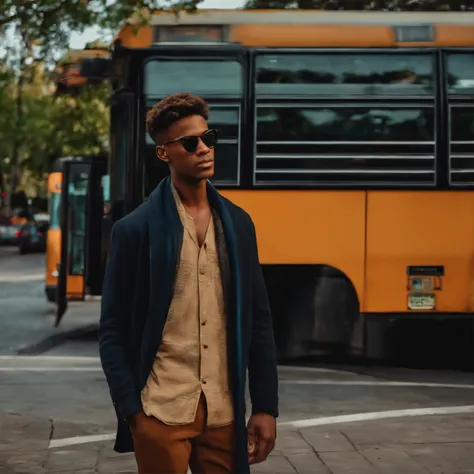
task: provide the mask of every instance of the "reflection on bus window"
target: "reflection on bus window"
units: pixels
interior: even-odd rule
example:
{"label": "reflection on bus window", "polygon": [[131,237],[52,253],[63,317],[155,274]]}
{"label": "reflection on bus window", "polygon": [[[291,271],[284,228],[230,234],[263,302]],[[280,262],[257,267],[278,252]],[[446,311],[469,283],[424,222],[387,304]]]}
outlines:
{"label": "reflection on bus window", "polygon": [[85,258],[85,242],[86,220],[87,196],[88,180],[84,179],[70,184],[69,189],[70,215],[70,225],[69,229],[70,235],[69,241],[70,275],[82,275],[84,270]]}
{"label": "reflection on bus window", "polygon": [[258,142],[271,141],[355,142],[413,142],[434,140],[434,110],[430,108],[377,108],[351,107],[299,108],[285,107],[258,107],[257,112],[257,138]]}
{"label": "reflection on bus window", "polygon": [[242,71],[241,64],[235,61],[209,60],[204,62],[202,59],[181,61],[159,59],[148,62],[145,66],[144,92],[147,96],[162,97],[181,91],[187,91],[193,94],[210,97],[215,96],[241,96],[243,91]]}
{"label": "reflection on bus window", "polygon": [[236,184],[238,181],[238,144],[232,144],[220,143],[216,146],[215,155],[215,166],[214,175],[210,181],[214,183],[225,184]]}
{"label": "reflection on bus window", "polygon": [[428,54],[313,54],[271,54],[258,56],[256,60],[257,72],[257,94],[299,94],[303,95],[314,94],[349,95],[433,95],[433,57]]}
{"label": "reflection on bus window", "polygon": [[450,110],[450,119],[451,125],[450,130],[451,136],[451,140],[455,142],[470,142],[474,145],[474,107],[466,107],[458,106],[460,107],[453,106]]}
{"label": "reflection on bus window", "polygon": [[447,58],[447,70],[448,92],[454,94],[474,94],[474,56],[472,53],[468,54],[459,54],[455,53],[449,55]]}
{"label": "reflection on bus window", "polygon": [[110,175],[104,175],[101,180],[103,195],[103,199],[106,204],[110,201]]}

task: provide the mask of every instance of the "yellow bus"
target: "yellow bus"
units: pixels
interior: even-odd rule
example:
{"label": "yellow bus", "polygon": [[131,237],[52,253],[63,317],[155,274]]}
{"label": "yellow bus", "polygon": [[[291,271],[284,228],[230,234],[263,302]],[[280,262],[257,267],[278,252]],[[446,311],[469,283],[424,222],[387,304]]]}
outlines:
{"label": "yellow bus", "polygon": [[[212,181],[222,193],[249,212],[256,225],[260,256],[272,305],[279,356],[283,358],[307,356],[331,349],[383,358],[393,343],[390,338],[408,324],[410,332],[395,338],[395,346],[409,345],[415,335],[426,341],[431,334],[428,324],[434,321],[449,322],[464,319],[472,335],[474,304],[474,30],[469,13],[427,12],[327,12],[292,10],[210,10],[189,14],[154,13],[148,26],[136,26],[131,20],[122,27],[113,44],[108,75],[112,87],[111,110],[110,198],[117,213],[104,217],[113,221],[138,206],[169,171],[155,156],[154,146],[145,129],[145,114],[156,101],[173,92],[188,91],[204,97],[211,105],[210,126],[220,129],[222,139],[216,149],[216,172]],[[86,262],[99,274],[103,269]],[[466,332],[461,331],[456,340],[460,342]]]}
{"label": "yellow bus", "polygon": [[84,279],[83,258],[84,250],[83,243],[86,230],[86,217],[85,213],[88,193],[90,160],[98,160],[103,162],[104,158],[100,157],[75,156],[56,159],[51,167],[48,179],[48,210],[50,217],[50,223],[47,234],[46,248],[45,293],[48,301],[56,303],[57,299],[58,280],[61,260],[61,202],[63,179],[63,174],[66,162],[73,162],[77,165],[75,169],[79,171],[77,182],[71,189],[68,205],[68,215],[62,218],[68,220],[70,237],[68,246],[70,258],[67,286],[67,292],[69,300],[82,300],[84,295]]}

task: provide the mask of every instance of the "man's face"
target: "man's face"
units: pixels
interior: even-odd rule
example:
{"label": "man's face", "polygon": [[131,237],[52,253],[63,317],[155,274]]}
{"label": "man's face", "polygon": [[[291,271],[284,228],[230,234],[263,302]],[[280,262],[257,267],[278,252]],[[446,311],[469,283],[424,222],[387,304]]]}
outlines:
{"label": "man's face", "polygon": [[[159,143],[169,143],[163,146],[157,146],[156,151],[158,157],[164,161],[170,164],[171,171],[182,178],[192,182],[198,182],[212,177],[214,173],[214,149],[206,145],[204,142],[209,140],[200,138],[208,129],[208,125],[205,119],[198,115],[193,115],[174,122],[160,138]],[[183,137],[197,137],[192,139],[187,139]],[[184,140],[178,140],[184,138]]]}

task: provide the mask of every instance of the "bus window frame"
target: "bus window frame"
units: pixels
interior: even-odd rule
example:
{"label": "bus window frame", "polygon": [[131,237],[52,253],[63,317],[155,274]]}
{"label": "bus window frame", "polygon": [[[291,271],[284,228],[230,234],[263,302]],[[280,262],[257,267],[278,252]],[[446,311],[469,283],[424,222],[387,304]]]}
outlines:
{"label": "bus window frame", "polygon": [[[445,132],[446,136],[446,148],[447,162],[446,166],[447,188],[453,190],[472,190],[474,187],[474,179],[469,181],[453,182],[452,160],[457,158],[463,153],[453,151],[453,146],[465,143],[458,141],[453,142],[451,138],[451,116],[453,108],[474,108],[474,92],[468,93],[450,92],[448,86],[448,60],[449,56],[459,54],[470,54],[474,57],[474,47],[447,47],[440,50],[441,59],[442,84],[444,88],[444,102],[446,114]],[[473,151],[474,156],[474,143],[472,143]],[[471,174],[474,176],[474,167]]]}
{"label": "bus window frame", "polygon": [[[417,48],[286,48],[253,48],[250,62],[253,73],[250,79],[253,90],[253,131],[255,138],[253,144],[253,156],[251,185],[252,189],[362,189],[373,190],[398,189],[402,190],[417,189],[423,190],[440,188],[439,170],[442,154],[438,146],[438,139],[441,103],[440,87],[441,76],[439,72],[439,48],[430,46]],[[432,107],[434,112],[435,141],[434,148],[434,179],[433,184],[404,184],[400,185],[389,183],[382,184],[365,182],[333,184],[317,183],[300,183],[288,182],[275,184],[271,183],[256,183],[257,159],[257,108],[259,100],[269,104],[277,100],[282,102],[292,100],[301,104],[338,102],[343,104],[343,100],[355,107],[357,103],[380,102],[384,101]],[[397,95],[362,95],[350,96],[344,95],[336,96],[332,95],[310,96],[306,99],[301,96],[282,95],[277,99],[269,95],[257,96],[256,87],[257,72],[256,63],[258,56],[271,54],[280,55],[309,54],[322,54],[333,55],[337,54],[370,55],[378,55],[401,54],[418,55],[423,54],[431,56],[433,67],[433,95],[409,95],[405,96]]]}
{"label": "bus window frame", "polygon": [[[109,193],[110,201],[115,203],[121,202],[123,207],[122,212],[128,213],[133,207],[131,204],[131,197],[133,196],[135,179],[133,173],[135,161],[134,157],[135,145],[135,125],[136,95],[133,91],[127,88],[121,88],[113,92],[110,98],[111,110],[111,114],[114,106],[119,106],[126,107],[129,119],[124,129],[127,137],[127,141],[125,145],[125,157],[122,169],[117,174],[118,164],[116,158],[116,144],[113,139],[113,120],[111,117],[110,130],[110,150],[108,164],[108,175],[114,178],[110,180]],[[117,196],[117,191],[120,186],[123,186],[123,196]],[[123,176],[123,183],[117,182],[117,175]]]}
{"label": "bus window frame", "polygon": [[249,53],[248,48],[244,48],[239,44],[229,43],[217,44],[210,44],[203,49],[202,45],[184,43],[182,44],[164,44],[154,45],[149,49],[143,49],[137,56],[139,63],[139,79],[138,90],[139,102],[137,118],[138,148],[138,165],[141,170],[141,202],[146,201],[148,197],[145,192],[145,163],[144,158],[148,145],[146,141],[147,132],[145,120],[142,120],[152,100],[158,101],[162,97],[146,96],[144,92],[145,88],[145,65],[150,61],[175,59],[176,61],[197,60],[201,59],[206,60],[225,61],[232,60],[241,63],[242,85],[242,96],[217,95],[213,97],[202,97],[211,104],[215,102],[223,107],[239,107],[239,136],[237,142],[238,148],[237,183],[213,183],[217,189],[231,189],[242,188],[242,174],[245,167],[243,157],[249,151],[251,143],[244,133],[245,127],[248,123],[249,107],[249,87],[250,83],[248,79],[251,73],[249,69]]}

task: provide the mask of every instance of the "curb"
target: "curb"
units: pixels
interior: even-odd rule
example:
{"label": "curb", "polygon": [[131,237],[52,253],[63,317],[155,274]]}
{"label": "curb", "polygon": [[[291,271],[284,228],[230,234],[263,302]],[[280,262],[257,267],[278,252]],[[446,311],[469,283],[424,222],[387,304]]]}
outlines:
{"label": "curb", "polygon": [[35,343],[23,347],[17,350],[17,355],[39,355],[44,353],[71,340],[76,340],[91,337],[98,337],[98,323],[90,324],[82,327],[64,331],[60,333],[51,335]]}

